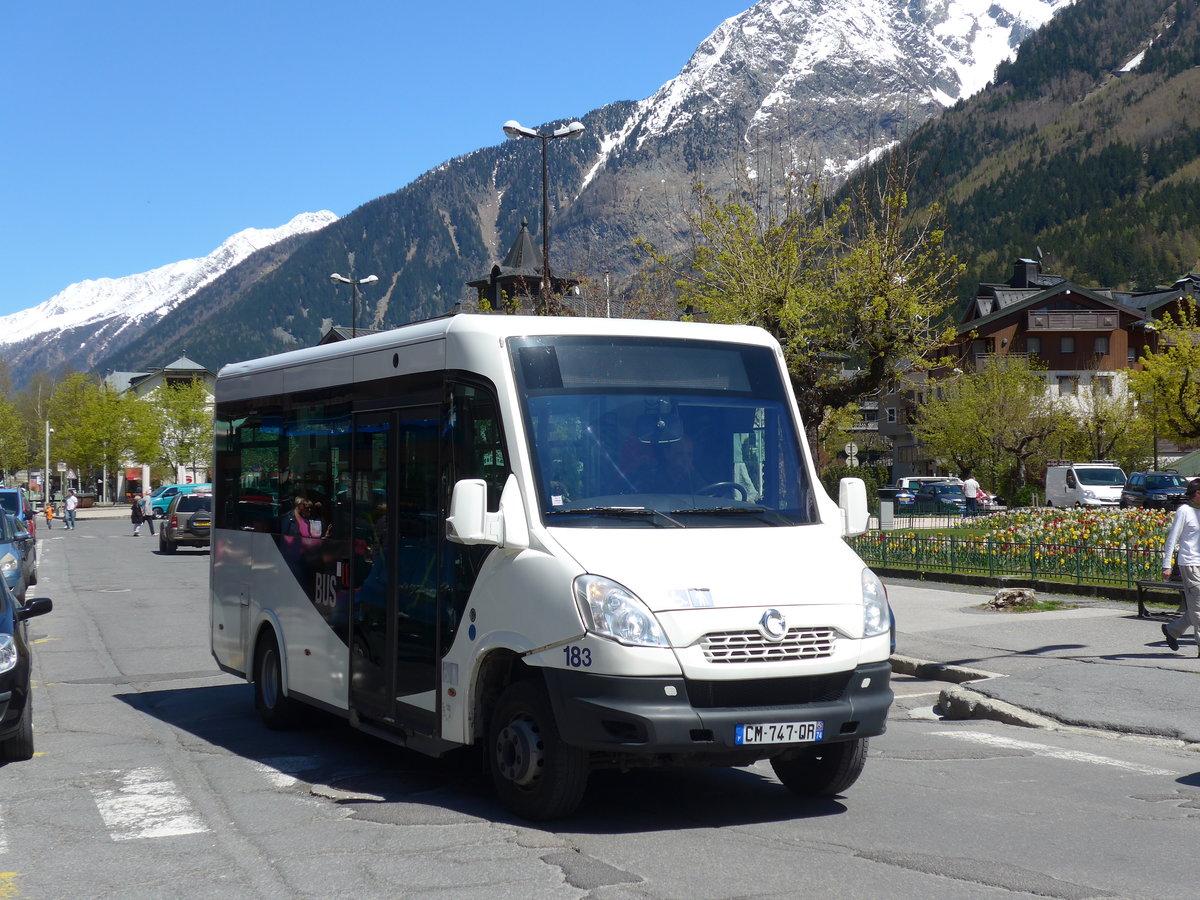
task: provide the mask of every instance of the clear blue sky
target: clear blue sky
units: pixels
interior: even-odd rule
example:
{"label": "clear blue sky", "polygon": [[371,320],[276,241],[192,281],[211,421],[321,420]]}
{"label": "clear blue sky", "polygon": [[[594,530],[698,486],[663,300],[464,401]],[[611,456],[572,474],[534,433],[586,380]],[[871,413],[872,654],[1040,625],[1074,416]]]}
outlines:
{"label": "clear blue sky", "polygon": [[446,159],[504,140],[499,126],[510,117],[530,126],[587,112],[612,101],[644,98],[678,73],[696,47],[721,21],[750,7],[752,0],[522,0],[518,2],[379,0],[115,0],[15,0],[5,6],[0,68],[0,315],[33,307],[77,280],[133,274],[212,251],[228,236],[247,227],[276,227],[301,212],[329,209],[339,215],[402,186]]}

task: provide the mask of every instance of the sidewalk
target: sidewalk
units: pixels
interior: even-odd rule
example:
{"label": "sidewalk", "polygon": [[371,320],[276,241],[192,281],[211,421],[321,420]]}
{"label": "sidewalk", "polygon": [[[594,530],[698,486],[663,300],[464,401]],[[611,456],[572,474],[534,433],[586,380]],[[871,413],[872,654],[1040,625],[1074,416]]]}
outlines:
{"label": "sidewalk", "polygon": [[987,610],[985,606],[995,590],[888,578],[888,593],[897,619],[897,646],[892,665],[897,674],[925,677],[954,684],[942,691],[938,705],[948,718],[992,718],[1037,727],[1076,726],[1200,743],[1200,662],[1192,636],[1182,639],[1178,653],[1167,648],[1160,627],[1165,618],[1138,619],[1133,604],[1039,593],[1039,598],[1078,604],[1079,609],[1020,613]]}

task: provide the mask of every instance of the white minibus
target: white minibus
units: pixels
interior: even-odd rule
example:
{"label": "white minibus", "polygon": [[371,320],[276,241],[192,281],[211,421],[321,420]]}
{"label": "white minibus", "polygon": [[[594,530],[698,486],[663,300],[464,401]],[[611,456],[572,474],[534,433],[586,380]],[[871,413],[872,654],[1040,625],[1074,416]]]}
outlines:
{"label": "white minibus", "polygon": [[271,728],[295,725],[313,707],[340,715],[359,729],[431,755],[480,744],[498,796],[514,813],[538,820],[567,814],[579,806],[592,768],[673,765],[747,765],[766,759],[784,786],[800,794],[830,795],[846,790],[863,770],[868,738],[883,733],[890,704],[890,614],[883,585],[842,539],[866,529],[868,512],[862,480],[844,479],[835,504],[819,484],[777,341],[757,328],[679,322],[465,314],[228,366],[217,379],[211,568],[211,646],[220,668],[254,682],[258,713]]}

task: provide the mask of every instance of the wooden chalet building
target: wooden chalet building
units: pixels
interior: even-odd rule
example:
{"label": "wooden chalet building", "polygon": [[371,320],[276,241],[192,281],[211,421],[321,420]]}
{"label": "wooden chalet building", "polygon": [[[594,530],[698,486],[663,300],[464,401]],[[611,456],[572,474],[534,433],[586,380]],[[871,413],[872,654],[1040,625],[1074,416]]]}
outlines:
{"label": "wooden chalet building", "polygon": [[[958,339],[951,352],[962,372],[978,372],[996,357],[1019,354],[1036,358],[1045,369],[1048,395],[1065,398],[1096,389],[1108,394],[1123,390],[1123,372],[1139,366],[1143,352],[1157,347],[1159,334],[1153,323],[1169,312],[1175,313],[1188,298],[1200,299],[1200,275],[1188,274],[1171,286],[1141,293],[1082,287],[1060,276],[1042,272],[1039,260],[1017,259],[1010,281],[996,284],[981,283],[958,326]],[[880,399],[878,434],[891,440],[893,448],[893,478],[918,474],[959,474],[934,472],[932,461],[926,458],[907,427],[912,414],[936,388],[936,380],[918,372],[908,384]]]}

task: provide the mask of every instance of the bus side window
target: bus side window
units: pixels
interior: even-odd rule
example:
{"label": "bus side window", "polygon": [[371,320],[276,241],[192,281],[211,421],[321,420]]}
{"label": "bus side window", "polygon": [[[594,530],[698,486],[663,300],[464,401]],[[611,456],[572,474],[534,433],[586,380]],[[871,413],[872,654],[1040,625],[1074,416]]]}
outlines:
{"label": "bus side window", "polygon": [[[449,385],[443,431],[445,443],[443,454],[443,511],[448,510],[450,494],[456,481],[480,477],[488,484],[488,507],[493,510],[498,509],[500,497],[509,473],[508,458],[503,441],[497,404],[490,393],[472,385],[453,383]],[[443,589],[441,604],[441,653],[445,653],[452,644],[479,571],[492,547],[463,545],[444,540],[441,544]]]}

